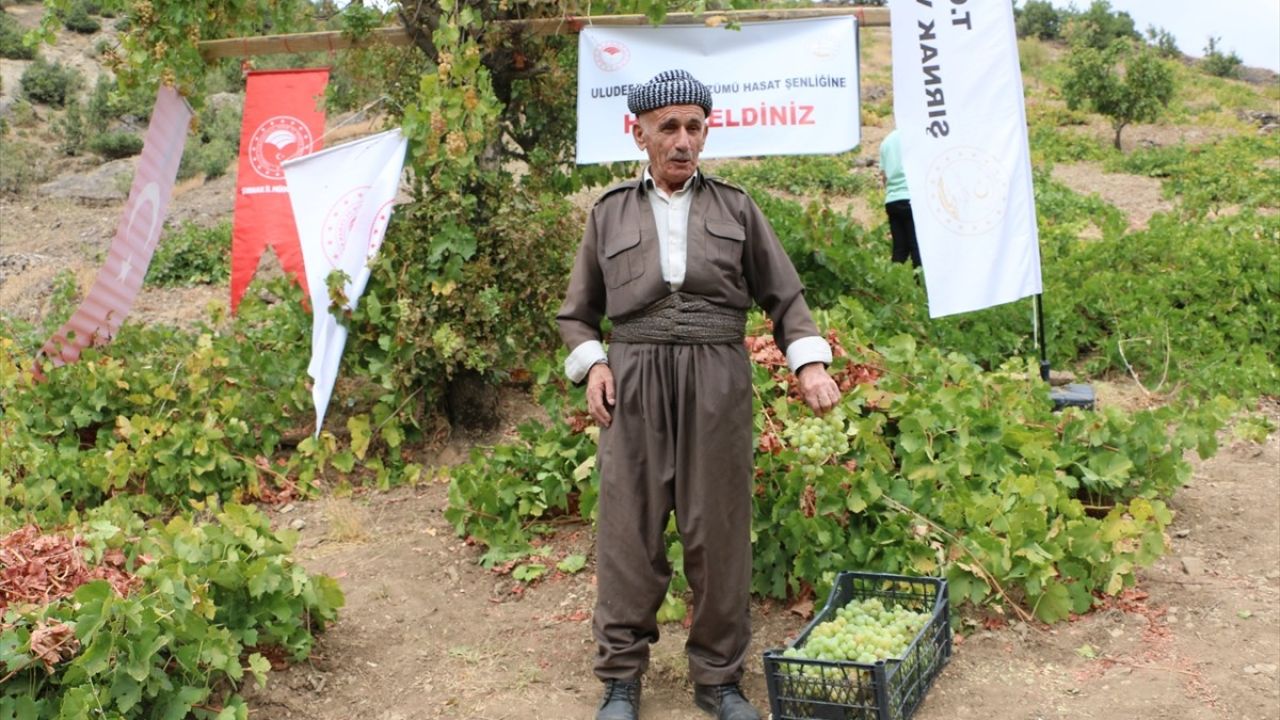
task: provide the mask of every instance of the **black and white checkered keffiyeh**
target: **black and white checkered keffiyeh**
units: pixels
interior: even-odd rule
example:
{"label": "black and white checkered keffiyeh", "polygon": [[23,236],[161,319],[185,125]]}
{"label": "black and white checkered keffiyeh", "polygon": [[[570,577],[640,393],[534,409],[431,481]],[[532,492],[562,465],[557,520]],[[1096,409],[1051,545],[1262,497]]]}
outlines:
{"label": "black and white checkered keffiyeh", "polygon": [[676,69],[663,71],[644,84],[632,86],[627,98],[628,109],[636,115],[655,109],[672,105],[699,105],[709,115],[712,109],[711,94],[707,86],[697,80],[688,71]]}

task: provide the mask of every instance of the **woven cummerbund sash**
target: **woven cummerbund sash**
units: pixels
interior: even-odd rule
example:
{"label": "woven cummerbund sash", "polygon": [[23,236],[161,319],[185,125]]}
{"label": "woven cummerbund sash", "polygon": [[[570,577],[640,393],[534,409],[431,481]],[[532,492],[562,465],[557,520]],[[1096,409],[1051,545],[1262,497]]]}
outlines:
{"label": "woven cummerbund sash", "polygon": [[642,310],[614,321],[612,343],[680,344],[685,345],[743,343],[745,336],[746,311],[718,306],[696,296],[676,292]]}

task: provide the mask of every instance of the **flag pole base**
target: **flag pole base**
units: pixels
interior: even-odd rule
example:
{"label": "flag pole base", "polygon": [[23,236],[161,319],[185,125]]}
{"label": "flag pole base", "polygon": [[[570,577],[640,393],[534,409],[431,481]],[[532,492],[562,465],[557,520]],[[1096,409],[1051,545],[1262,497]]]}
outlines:
{"label": "flag pole base", "polygon": [[1089,410],[1096,409],[1096,398],[1092,385],[1082,384],[1069,384],[1064,386],[1051,388],[1050,397],[1053,404],[1053,411],[1057,412],[1069,407],[1076,407]]}

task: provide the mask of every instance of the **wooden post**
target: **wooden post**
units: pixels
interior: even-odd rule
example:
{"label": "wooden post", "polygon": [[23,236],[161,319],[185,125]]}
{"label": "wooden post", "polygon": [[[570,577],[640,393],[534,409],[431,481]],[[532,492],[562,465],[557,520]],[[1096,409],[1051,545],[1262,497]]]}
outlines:
{"label": "wooden post", "polygon": [[[410,44],[411,39],[401,26],[377,28],[358,40],[337,31],[264,36],[202,41],[198,43],[199,51],[206,62],[227,57],[244,57],[273,54],[333,51],[355,47],[366,47],[382,44],[401,46]],[[860,27],[888,27],[890,14],[886,7],[856,7],[729,11],[718,13],[670,13],[664,20],[663,25],[720,24],[727,22],[754,22],[823,17],[856,16]],[[576,33],[588,26],[612,27],[649,25],[650,21],[645,15],[616,15],[612,16],[543,18],[530,20],[497,21],[501,25],[510,25],[535,35],[547,35]]]}

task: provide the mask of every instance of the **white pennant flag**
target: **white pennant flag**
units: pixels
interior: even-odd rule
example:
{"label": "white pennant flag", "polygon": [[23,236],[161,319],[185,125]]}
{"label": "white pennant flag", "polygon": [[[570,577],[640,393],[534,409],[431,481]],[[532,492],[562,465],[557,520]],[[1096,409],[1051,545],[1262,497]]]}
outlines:
{"label": "white pennant flag", "polygon": [[1041,292],[1040,262],[1022,84],[1011,3],[1006,0],[890,0],[895,122],[900,131],[903,161],[924,271],[931,318],[991,307]]}
{"label": "white pennant flag", "polygon": [[326,279],[335,270],[343,271],[349,278],[344,287],[348,310],[355,308],[369,278],[369,266],[380,247],[398,189],[407,143],[399,128],[282,163],[302,250],[313,313],[312,355],[308,371],[313,380],[312,393],[316,411],[316,435],[320,430],[336,379],[347,331],[328,310],[330,303]]}

